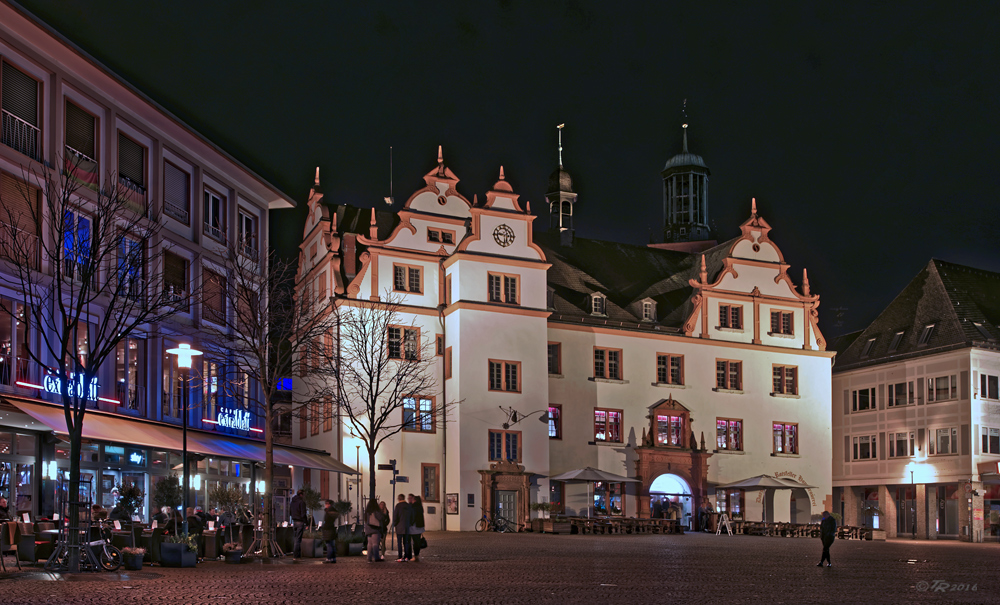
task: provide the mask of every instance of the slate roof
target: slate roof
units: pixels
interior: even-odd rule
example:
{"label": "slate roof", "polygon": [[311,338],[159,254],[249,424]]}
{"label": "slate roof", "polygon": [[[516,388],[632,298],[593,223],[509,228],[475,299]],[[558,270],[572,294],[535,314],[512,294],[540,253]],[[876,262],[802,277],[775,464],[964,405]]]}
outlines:
{"label": "slate roof", "polygon": [[[850,341],[837,339],[839,344],[845,347],[838,350],[834,373],[858,367],[950,349],[976,346],[997,347],[1000,340],[1000,274],[975,268],[932,259],[880,314],[871,324]],[[918,341],[926,327],[932,324],[934,328],[925,344],[921,345]],[[875,341],[866,355],[865,349],[869,341],[874,337]],[[900,332],[904,333],[893,348],[894,336]]]}
{"label": "slate roof", "polygon": [[[692,311],[690,300],[693,288],[687,282],[698,277],[701,255],[600,240],[575,237],[571,246],[560,245],[559,233],[536,232],[532,238],[541,247],[552,266],[547,273],[548,284],[554,292],[552,321],[595,322],[654,329],[679,330]],[[735,239],[704,251],[709,282],[723,269],[723,262]],[[601,293],[607,297],[606,318],[591,315],[590,294]],[[657,322],[642,322],[642,301],[649,297],[655,302]]]}

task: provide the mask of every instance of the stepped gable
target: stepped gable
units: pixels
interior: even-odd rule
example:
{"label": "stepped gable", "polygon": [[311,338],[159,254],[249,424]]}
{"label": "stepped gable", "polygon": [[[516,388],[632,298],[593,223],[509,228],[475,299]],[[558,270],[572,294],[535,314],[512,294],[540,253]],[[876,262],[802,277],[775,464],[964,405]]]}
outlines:
{"label": "stepped gable", "polygon": [[[838,355],[835,370],[920,354],[930,351],[968,346],[997,346],[1000,332],[1000,274],[958,264],[932,259],[906,286],[869,326],[860,332],[854,340]],[[926,326],[934,323],[934,329],[925,345],[919,345],[919,339]],[[890,351],[894,337],[901,330],[904,334],[894,350]],[[863,355],[865,346],[871,338],[877,339],[867,355]]]}
{"label": "stepped gable", "polygon": [[[552,265],[548,272],[548,285],[554,290],[553,321],[589,318],[602,322],[606,319],[590,314],[590,294],[601,293],[607,297],[606,313],[608,322],[637,324],[646,327],[670,328],[679,331],[684,321],[690,314],[692,288],[688,282],[699,275],[701,255],[600,240],[576,237],[570,246],[561,246],[558,233],[535,233],[535,241],[544,251],[547,259]],[[735,239],[704,251],[709,277],[714,279],[723,268],[723,260],[728,254]],[[656,304],[658,321],[641,322],[641,301],[650,297]]]}

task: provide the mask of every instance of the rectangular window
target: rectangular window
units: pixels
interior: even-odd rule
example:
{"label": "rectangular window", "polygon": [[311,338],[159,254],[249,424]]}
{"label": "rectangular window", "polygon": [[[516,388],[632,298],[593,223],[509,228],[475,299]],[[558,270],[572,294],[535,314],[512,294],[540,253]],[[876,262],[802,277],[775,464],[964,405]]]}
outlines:
{"label": "rectangular window", "polygon": [[595,408],[594,413],[594,438],[595,442],[605,442],[622,443],[622,418],[623,414],[622,410],[613,410],[609,409]]}
{"label": "rectangular window", "polygon": [[562,419],[561,414],[562,406],[557,404],[550,404],[548,408],[548,433],[550,439],[562,439]]}
{"label": "rectangular window", "polygon": [[997,376],[980,373],[980,398],[985,399],[1000,400],[1000,380]]}
{"label": "rectangular window", "polygon": [[933,433],[934,437],[930,444],[930,449],[929,454],[934,455],[958,454],[958,439],[957,428],[942,428],[937,430]]}
{"label": "rectangular window", "polygon": [[190,174],[169,162],[164,162],[164,213],[186,225],[189,225],[190,213]]}
{"label": "rectangular window", "polygon": [[320,425],[319,402],[312,402],[309,406],[311,407],[310,420],[310,432],[312,436],[318,435],[320,432]]}
{"label": "rectangular window", "polygon": [[914,403],[914,381],[903,382],[887,385],[887,407],[895,407],[909,405]]}
{"label": "rectangular window", "polygon": [[302,405],[300,408],[300,412],[299,435],[300,439],[304,439],[308,437],[308,433],[309,413],[310,409],[308,405]]}
{"label": "rectangular window", "polygon": [[183,306],[183,310],[187,311],[187,286],[188,260],[181,256],[169,251],[164,251],[164,296],[168,304]]}
{"label": "rectangular window", "polygon": [[1000,454],[1000,429],[997,428],[981,426],[982,434],[981,436],[982,440],[981,454]]}
{"label": "rectangular window", "polygon": [[642,304],[642,319],[645,321],[655,321],[656,317],[655,311],[655,307],[654,303],[645,300]]}
{"label": "rectangular window", "polygon": [[772,372],[773,394],[798,395],[797,367],[789,366],[778,366],[772,366]]}
{"label": "rectangular window", "polygon": [[455,241],[455,236],[454,232],[434,229],[428,229],[427,234],[428,234],[427,241],[434,243],[453,244]]}
{"label": "rectangular window", "polygon": [[97,155],[97,118],[67,99],[65,109],[65,147],[64,170],[66,174],[80,185],[94,190],[98,190],[99,176],[99,169]]}
{"label": "rectangular window", "polygon": [[552,513],[564,514],[565,510],[564,501],[565,503],[565,483],[558,481],[550,481],[549,501],[550,503]]}
{"label": "rectangular window", "polygon": [[927,379],[928,397],[928,402],[938,401],[953,400],[958,398],[958,388],[957,375],[951,375]]}
{"label": "rectangular window", "polygon": [[915,439],[915,432],[891,432],[887,434],[888,444],[888,454],[889,458],[909,457],[914,455]]}
{"label": "rectangular window", "polygon": [[862,358],[866,358],[869,357],[878,337],[872,338],[867,341],[862,350],[861,355]]}
{"label": "rectangular window", "polygon": [[657,414],[657,442],[659,445],[676,446],[683,446],[685,441],[685,424],[683,416]]}
{"label": "rectangular window", "polygon": [[225,325],[226,315],[226,285],[225,278],[221,275],[208,269],[203,269],[203,308],[202,315],[204,319],[207,319],[221,325]]}
{"label": "rectangular window", "polygon": [[115,397],[122,408],[141,413],[145,412],[146,365],[145,367],[146,340],[132,337],[128,337],[117,343],[115,360],[116,372],[116,382]]}
{"label": "rectangular window", "polygon": [[716,360],[716,366],[717,374],[716,379],[717,385],[716,390],[742,390],[742,364],[740,361],[726,360]]}
{"label": "rectangular window", "polygon": [[739,330],[743,329],[743,317],[741,305],[736,305],[720,304],[719,309],[719,327],[724,328]]}
{"label": "rectangular window", "polygon": [[144,199],[146,192],[146,148],[123,133],[118,132],[118,181],[128,191]]}
{"label": "rectangular window", "polygon": [[0,384],[8,386],[16,386],[17,382],[31,382],[32,369],[35,364],[30,360],[29,351],[31,340],[31,331],[27,320],[30,315],[30,309],[21,304],[8,299],[3,299],[2,304],[6,309],[14,313],[14,318],[4,313],[0,313],[0,376]]}
{"label": "rectangular window", "polygon": [[868,460],[877,459],[877,435],[853,436],[853,451],[852,460]]}
{"label": "rectangular window", "polygon": [[240,253],[249,258],[253,259],[257,259],[259,247],[258,246],[258,235],[257,218],[252,214],[241,209],[238,212],[238,235],[239,239],[237,243]]}
{"label": "rectangular window", "polygon": [[0,99],[2,99],[2,143],[36,161],[41,161],[41,145],[39,111],[39,82],[4,60],[0,77]]}
{"label": "rectangular window", "polygon": [[622,349],[613,349],[598,347],[594,347],[594,377],[599,378],[615,380],[622,380],[622,370],[621,363]]}
{"label": "rectangular window", "polygon": [[771,334],[793,335],[793,312],[775,311],[771,311]]}
{"label": "rectangular window", "polygon": [[419,341],[420,343],[420,332],[419,328],[399,326],[389,326],[387,330],[388,350],[388,358],[395,359],[418,360],[420,352]]}
{"label": "rectangular window", "polygon": [[683,366],[683,356],[663,353],[657,353],[656,379],[658,384],[667,384],[684,385]]}
{"label": "rectangular window", "polygon": [[720,450],[739,451],[743,451],[743,421],[739,419],[717,418],[717,448]]}
{"label": "rectangular window", "polygon": [[604,296],[599,294],[592,295],[592,314],[597,315],[606,315],[606,300]]}
{"label": "rectangular window", "polygon": [[779,454],[799,454],[797,430],[798,425],[795,423],[773,423],[774,453]]}
{"label": "rectangular window", "polygon": [[433,433],[435,432],[434,413],[434,398],[408,396],[403,399],[403,431]]}
{"label": "rectangular window", "polygon": [[452,276],[448,275],[446,278],[445,293],[445,303],[449,306],[452,302]]}
{"label": "rectangular window", "polygon": [[554,375],[561,375],[561,343],[553,342],[548,342],[548,373]]}
{"label": "rectangular window", "polygon": [[421,463],[421,493],[422,499],[426,502],[440,502],[439,489],[439,482],[440,464],[433,464]]}
{"label": "rectangular window", "polygon": [[204,374],[203,385],[204,389],[203,398],[205,409],[205,418],[211,420],[215,420],[219,409],[222,403],[223,382],[225,374],[223,365],[215,361],[209,360],[205,360],[203,367]]}
{"label": "rectangular window", "polygon": [[875,389],[874,387],[863,389],[852,391],[852,411],[857,412],[869,410],[873,410],[876,408]]}
{"label": "rectangular window", "polygon": [[332,398],[326,397],[323,401],[323,432],[330,432],[333,428],[333,405]]}
{"label": "rectangular window", "polygon": [[494,430],[489,430],[489,461],[504,461],[521,462],[521,431]]}
{"label": "rectangular window", "polygon": [[203,221],[204,225],[203,232],[212,238],[220,242],[224,242],[226,227],[226,198],[220,194],[206,188],[203,195]]}
{"label": "rectangular window", "polygon": [[63,250],[64,266],[63,277],[79,281],[89,278],[96,279],[97,268],[89,264],[92,242],[91,243],[92,223],[90,218],[74,212],[64,211],[63,240]]}
{"label": "rectangular window", "polygon": [[489,360],[489,390],[493,391],[516,392],[520,392],[520,362],[497,360]]}
{"label": "rectangular window", "polygon": [[515,305],[519,304],[519,299],[518,276],[512,275],[493,273],[488,273],[488,298],[490,302],[509,304]]}
{"label": "rectangular window", "polygon": [[415,293],[420,293],[423,291],[422,284],[422,272],[420,267],[405,265],[393,264],[393,286],[395,291]]}
{"label": "rectangular window", "polygon": [[439,230],[428,229],[427,234],[427,238],[428,242],[440,243],[441,239],[441,235]]}
{"label": "rectangular window", "polygon": [[929,343],[934,331],[935,324],[929,324],[924,327],[918,339],[917,347],[927,346]]}
{"label": "rectangular window", "polygon": [[136,302],[143,291],[145,261],[143,248],[140,242],[124,236],[119,242],[117,276],[118,282],[115,294]]}
{"label": "rectangular window", "polygon": [[448,347],[445,349],[444,360],[444,367],[445,379],[448,379],[452,378],[452,347]]}

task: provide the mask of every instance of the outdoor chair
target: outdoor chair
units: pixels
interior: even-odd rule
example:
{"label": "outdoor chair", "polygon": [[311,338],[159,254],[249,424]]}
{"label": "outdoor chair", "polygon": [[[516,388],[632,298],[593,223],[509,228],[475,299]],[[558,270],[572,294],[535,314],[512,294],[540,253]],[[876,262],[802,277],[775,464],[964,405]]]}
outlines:
{"label": "outdoor chair", "polygon": [[6,573],[5,556],[11,553],[14,557],[18,570],[21,569],[18,551],[20,540],[20,528],[17,523],[12,521],[0,523],[0,569]]}

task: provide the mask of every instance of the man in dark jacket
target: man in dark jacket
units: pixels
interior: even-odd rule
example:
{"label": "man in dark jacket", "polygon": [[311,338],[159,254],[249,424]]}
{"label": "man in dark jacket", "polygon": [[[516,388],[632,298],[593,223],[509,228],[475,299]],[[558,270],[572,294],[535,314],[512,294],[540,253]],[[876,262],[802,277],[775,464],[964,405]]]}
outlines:
{"label": "man in dark jacket", "polygon": [[412,546],[410,537],[408,532],[412,523],[412,509],[406,501],[406,496],[401,494],[396,498],[398,500],[393,512],[393,528],[396,535],[398,557],[396,561],[401,562],[409,561],[412,557]]}
{"label": "man in dark jacket", "polygon": [[290,502],[290,513],[293,523],[293,534],[294,538],[293,559],[297,559],[301,557],[301,544],[307,521],[308,516],[308,512],[303,495],[304,491],[300,488]]}
{"label": "man in dark jacket", "polygon": [[829,549],[835,539],[837,530],[837,522],[827,510],[822,513],[822,519],[820,525],[820,535],[823,546],[822,557],[820,562],[817,566],[822,567],[825,560],[828,567],[832,566]]}
{"label": "man in dark jacket", "polygon": [[336,563],[336,547],[337,527],[339,512],[333,508],[333,500],[327,500],[325,505],[322,532],[323,539],[327,545],[327,554],[326,563]]}
{"label": "man in dark jacket", "polygon": [[6,498],[0,495],[0,521],[9,521],[11,518],[10,512],[8,508],[8,502]]}

